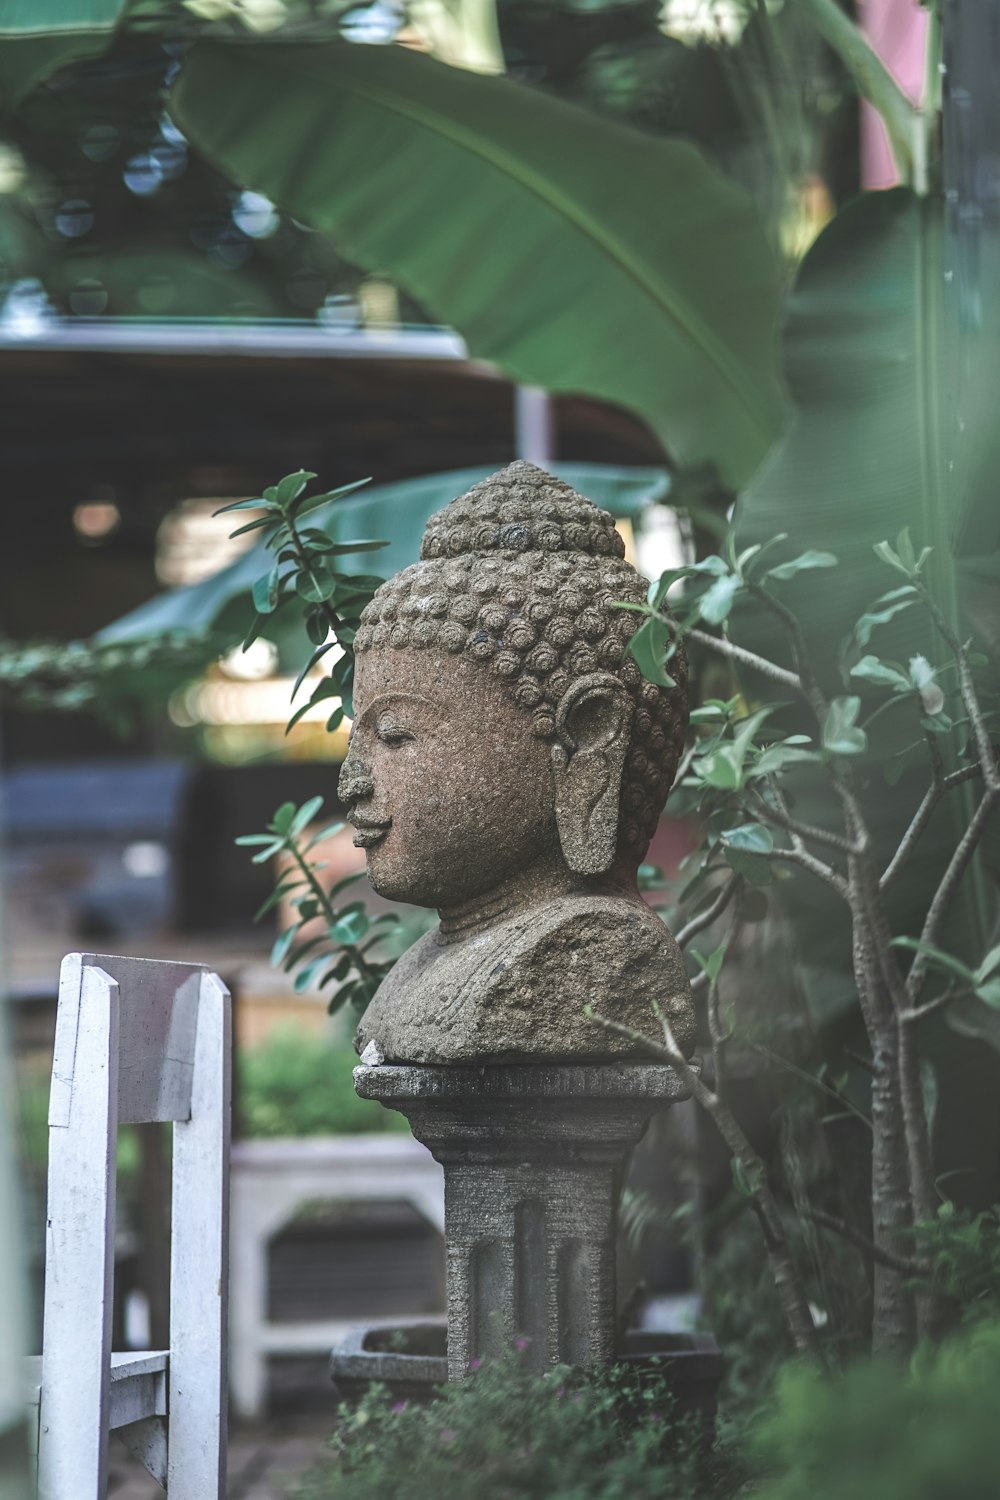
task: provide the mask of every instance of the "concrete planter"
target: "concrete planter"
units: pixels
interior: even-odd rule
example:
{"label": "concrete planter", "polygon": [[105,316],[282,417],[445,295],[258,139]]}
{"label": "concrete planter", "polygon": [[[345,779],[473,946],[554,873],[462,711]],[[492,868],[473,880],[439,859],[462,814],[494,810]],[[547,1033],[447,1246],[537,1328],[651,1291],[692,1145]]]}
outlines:
{"label": "concrete planter", "polygon": [[[340,1397],[349,1404],[356,1401],[375,1383],[381,1383],[389,1400],[429,1401],[448,1380],[447,1333],[444,1319],[401,1327],[361,1326],[354,1329],[332,1350],[330,1376]],[[706,1436],[714,1432],[718,1388],[723,1372],[723,1358],[712,1333],[668,1333],[632,1330],[625,1334],[624,1347],[613,1361],[634,1371],[642,1383],[646,1378],[663,1377],[674,1399],[670,1425],[691,1415],[704,1425]]]}

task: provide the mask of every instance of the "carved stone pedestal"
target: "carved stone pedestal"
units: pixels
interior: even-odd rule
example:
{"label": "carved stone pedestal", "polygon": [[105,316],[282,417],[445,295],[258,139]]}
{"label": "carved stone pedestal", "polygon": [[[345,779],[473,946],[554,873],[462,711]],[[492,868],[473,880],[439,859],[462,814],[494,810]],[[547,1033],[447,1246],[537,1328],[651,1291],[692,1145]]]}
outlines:
{"label": "carved stone pedestal", "polygon": [[509,1351],[520,1337],[528,1341],[523,1358],[539,1372],[557,1361],[585,1366],[615,1358],[616,1346],[615,1229],[620,1177],[628,1153],[656,1112],[686,1096],[672,1069],[656,1064],[608,1063],[576,1066],[493,1065],[480,1067],[378,1065],[357,1067],[354,1077],[357,1094],[404,1113],[415,1135],[443,1165],[445,1171],[449,1380],[463,1378],[473,1361]]}

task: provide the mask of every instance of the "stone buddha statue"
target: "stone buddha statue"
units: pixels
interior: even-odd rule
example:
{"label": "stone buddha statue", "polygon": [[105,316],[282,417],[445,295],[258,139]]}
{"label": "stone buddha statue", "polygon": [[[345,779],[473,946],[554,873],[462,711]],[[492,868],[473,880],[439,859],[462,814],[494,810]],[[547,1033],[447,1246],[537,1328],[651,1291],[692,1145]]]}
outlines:
{"label": "stone buddha statue", "polygon": [[609,514],[529,462],[515,462],[429,518],[418,561],[383,584],[365,610],[356,640],[355,718],[338,788],[375,890],[390,899],[439,909],[440,923],[404,954],[378,991],[358,1026],[357,1047],[388,1062],[430,1064],[595,1061],[641,1055],[642,1049],[588,1017],[585,1006],[655,1039],[663,1037],[653,1006],[661,1006],[685,1052],[694,1045],[694,1024],[689,985],[677,944],[637,891],[636,875],[674,776],[687,723],[686,666],[679,651],[671,668],[679,686],[668,690],[644,680],[626,648],[642,617],[615,604],[645,600],[647,583],[624,558],[624,545]]}

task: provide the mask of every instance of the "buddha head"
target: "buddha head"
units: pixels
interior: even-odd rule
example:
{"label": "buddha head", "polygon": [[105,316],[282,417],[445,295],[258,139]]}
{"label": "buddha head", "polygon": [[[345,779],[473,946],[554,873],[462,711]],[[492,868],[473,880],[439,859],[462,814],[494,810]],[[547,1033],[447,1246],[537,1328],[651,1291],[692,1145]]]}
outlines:
{"label": "buddha head", "polygon": [[573,890],[631,888],[674,777],[687,723],[686,665],[679,650],[670,669],[679,686],[668,690],[645,680],[626,648],[642,617],[616,605],[644,601],[648,584],[627,561],[611,515],[528,462],[516,462],[429,518],[418,562],[386,581],[364,611],[356,639],[355,720],[338,787],[375,890],[389,898],[448,910],[518,884],[538,897]]}

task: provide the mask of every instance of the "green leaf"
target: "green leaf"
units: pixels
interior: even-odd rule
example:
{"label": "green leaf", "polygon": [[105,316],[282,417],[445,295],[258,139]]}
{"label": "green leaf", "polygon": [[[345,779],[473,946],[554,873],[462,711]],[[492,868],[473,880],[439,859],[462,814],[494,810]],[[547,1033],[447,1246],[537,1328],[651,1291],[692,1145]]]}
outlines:
{"label": "green leaf", "polygon": [[291,507],[291,513],[297,522],[301,521],[305,516],[336,501],[357,490],[370,484],[370,478],[365,478],[334,490],[297,500]]}
{"label": "green leaf", "polygon": [[42,81],[67,64],[89,57],[99,56],[108,49],[129,5],[129,0],[5,0],[0,9],[0,108],[9,109],[16,105]]}
{"label": "green leaf", "polygon": [[705,973],[711,981],[715,981],[721,972],[726,952],[725,944],[721,944],[707,956],[703,955],[697,948],[692,947],[690,951],[701,971]]}
{"label": "green leaf", "polygon": [[698,600],[698,611],[704,621],[713,625],[720,625],[728,617],[735,597],[743,585],[740,577],[734,573],[719,577]]}
{"label": "green leaf", "polygon": [[337,586],[336,575],[321,565],[313,565],[309,573],[302,572],[297,575],[295,581],[295,589],[298,595],[308,603],[317,603],[329,600],[333,595]]}
{"label": "green leaf", "polygon": [[251,592],[254,605],[259,615],[266,615],[272,613],[278,605],[280,597],[280,579],[278,568],[274,567],[270,573],[259,578],[254,581]]}
{"label": "green leaf", "polygon": [[771,568],[764,574],[764,579],[771,579],[777,581],[785,581],[804,571],[837,566],[838,558],[831,552],[810,549],[794,559]]}
{"label": "green leaf", "polygon": [[856,755],[864,752],[867,747],[867,735],[857,725],[861,704],[860,698],[853,696],[842,696],[832,700],[822,728],[822,742],[825,749],[832,754],[847,755]]}
{"label": "green leaf", "polygon": [[292,926],[283,931],[276,940],[272,948],[270,959],[271,965],[276,968],[280,966],[288,954],[291,948],[298,930],[298,926]]}
{"label": "green leaf", "polygon": [[975,971],[976,983],[980,983],[988,978],[996,969],[1000,968],[1000,945],[996,945],[990,949]]}
{"label": "green leaf", "polygon": [[802,737],[794,736],[785,741],[763,749],[748,771],[748,777],[753,778],[764,777],[782,772],[788,765],[797,764],[817,763],[820,759],[816,751],[801,748],[793,742]]}
{"label": "green leaf", "polygon": [[742,761],[731,744],[726,744],[697,759],[694,763],[692,769],[706,784],[720,790],[736,790],[742,783]]}
{"label": "green leaf", "polygon": [[266,616],[255,613],[242,643],[241,650],[246,651],[251,644],[256,640],[267,623],[267,618]]}
{"label": "green leaf", "polygon": [[303,832],[308,825],[313,822],[317,814],[322,807],[325,799],[321,796],[315,796],[302,805],[295,814],[288,831],[290,836],[295,836]]}
{"label": "green leaf", "polygon": [[330,624],[325,612],[320,608],[315,608],[307,611],[305,617],[306,632],[310,640],[318,646],[324,645],[330,633]]}
{"label": "green leaf", "polygon": [[[261,497],[251,497],[226,504],[213,511],[213,517],[236,511],[250,509],[259,509],[263,508],[271,512],[276,512],[276,507],[267,500]],[[273,514],[261,520],[266,520],[268,524],[275,524],[276,518]]]}
{"label": "green leaf", "polygon": [[274,526],[274,521],[272,516],[265,516],[254,520],[238,528],[230,533],[230,539],[235,539],[243,535],[262,528]]}
{"label": "green leaf", "polygon": [[368,539],[335,542],[324,550],[330,553],[337,554],[346,554],[378,550],[389,545],[388,540]]}
{"label": "green leaf", "polygon": [[752,1198],[759,1189],[763,1178],[763,1173],[761,1167],[755,1167],[752,1173],[748,1171],[741,1160],[733,1156],[730,1160],[732,1178],[735,1189],[742,1196],[746,1198]]}
{"label": "green leaf", "polygon": [[853,634],[858,646],[863,647],[868,644],[875,629],[879,626],[886,624],[917,602],[916,596],[911,594],[910,597],[888,604],[884,608],[867,611],[859,617],[855,625]]}
{"label": "green leaf", "polygon": [[278,506],[284,511],[289,509],[294,501],[303,491],[308,481],[317,477],[312,471],[299,470],[282,478],[277,485],[275,498]]}
{"label": "green leaf", "polygon": [[[294,683],[290,698],[294,699],[306,677],[315,665],[330,651],[338,645],[338,641],[331,640],[316,648],[301,669]],[[324,629],[326,624],[324,617]]]}
{"label": "green leaf", "polygon": [[774,847],[773,836],[769,828],[760,824],[747,824],[722,832],[720,836],[723,842],[732,848],[752,852],[770,852]]}
{"label": "green leaf", "polygon": [[866,655],[850,669],[850,675],[864,680],[891,687],[896,693],[910,693],[911,683],[908,677],[899,670],[881,661],[873,655]]}
{"label": "green leaf", "polygon": [[761,855],[725,846],[724,857],[730,868],[754,886],[761,887],[774,883],[775,873],[772,863]]}
{"label": "green leaf", "polygon": [[649,616],[643,623],[629,642],[628,650],[647,680],[669,688],[677,685],[666,670],[664,664],[667,648],[671,639],[671,632],[665,621],[660,616]]}
{"label": "green leaf", "polygon": [[736,571],[740,573],[747,579],[751,578],[769,552],[774,548],[785,542],[788,538],[787,533],[779,533],[765,542],[756,543],[740,552],[736,558]]}
{"label": "green leaf", "polygon": [[876,556],[893,568],[907,576],[911,576],[911,569],[906,565],[898,554],[887,541],[883,540],[874,544],[873,550]]}
{"label": "green leaf", "polygon": [[[201,43],[187,55],[171,100],[171,112],[202,156],[328,235],[346,260],[390,274],[408,293],[463,335],[474,355],[494,361],[514,380],[610,400],[646,417],[681,468],[712,461],[730,486],[743,482],[765,456],[784,419],[773,354],[781,281],[779,266],[753,202],[692,146],[630,129],[532,87],[451,68],[402,47],[254,45],[241,47]],[[566,338],[567,308],[587,308]],[[484,224],[503,225],[503,233],[483,235]]]}
{"label": "green leaf", "polygon": [[979,999],[983,1001],[993,1010],[1000,1010],[1000,978],[995,978],[975,985],[974,992]]}
{"label": "green leaf", "polygon": [[295,803],[290,801],[280,805],[272,819],[272,826],[276,833],[284,837],[290,832],[297,810]]}
{"label": "green leaf", "polygon": [[890,946],[907,949],[926,956],[938,966],[946,969],[968,983],[974,985],[977,977],[970,968],[959,959],[945,952],[935,945],[905,936],[899,936],[891,940]]}
{"label": "green leaf", "polygon": [[369,919],[362,909],[345,912],[331,929],[331,937],[333,941],[346,945],[355,945],[366,935],[369,925]]}

